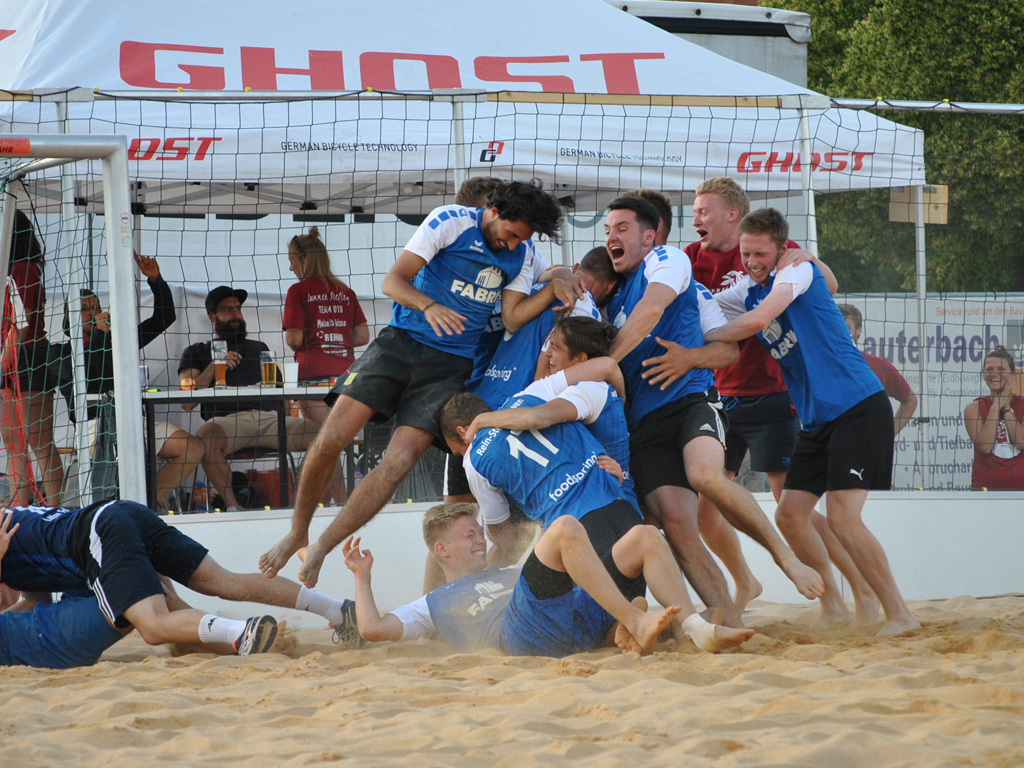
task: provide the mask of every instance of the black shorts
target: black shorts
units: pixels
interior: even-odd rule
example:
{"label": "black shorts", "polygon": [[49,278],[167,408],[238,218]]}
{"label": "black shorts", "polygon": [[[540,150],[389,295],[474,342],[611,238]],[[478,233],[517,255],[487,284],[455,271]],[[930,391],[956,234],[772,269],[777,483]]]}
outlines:
{"label": "black shorts", "polygon": [[426,430],[436,435],[440,434],[439,417],[442,407],[454,395],[464,390],[464,385],[472,371],[473,359],[458,356],[428,346],[414,339],[406,331],[388,326],[381,332],[345,375],[341,376],[324,400],[331,406],[341,394],[352,398],[375,410],[372,421],[382,423],[394,416],[396,426],[411,426]]}
{"label": "black shorts", "polygon": [[712,388],[706,392],[692,394],[663,406],[645,417],[630,437],[630,471],[634,479],[638,496],[641,500],[648,494],[662,486],[675,486],[693,490],[687,478],[683,458],[683,450],[687,443],[700,436],[713,437],[725,446],[726,424],[716,390]]}
{"label": "black shorts", "polygon": [[785,472],[788,468],[791,454],[795,448],[799,424],[788,392],[768,394],[723,398],[728,419],[728,429],[726,433],[726,450],[725,469],[730,472],[737,473],[747,452],[750,452],[750,466],[752,470],[762,472]]}
{"label": "black shorts", "polygon": [[[620,499],[604,507],[592,511],[579,519],[596,553],[622,594],[631,600],[646,593],[646,583],[642,574],[634,578],[624,576],[615,564],[612,555],[612,547],[634,526],[643,524],[643,520],[632,505]],[[566,594],[576,586],[567,573],[549,568],[541,562],[532,551],[523,567],[523,576],[534,595],[539,599],[548,599]]]}
{"label": "black shorts", "polygon": [[[61,383],[61,369],[60,346],[43,342],[27,346],[21,346],[18,351],[18,360],[17,383],[22,393],[55,391]],[[13,389],[13,374],[3,376],[2,387]],[[68,372],[71,364],[68,360]]]}
{"label": "black shorts", "polygon": [[785,489],[805,491],[820,496],[827,491],[852,489],[887,490],[891,488],[893,461],[894,426],[892,408],[885,392],[879,392],[865,399],[819,429],[812,432],[800,431],[784,485]]}
{"label": "black shorts", "polygon": [[466,495],[471,493],[463,462],[463,457],[458,456],[448,453],[445,457],[445,475],[443,489],[443,496],[459,496]]}
{"label": "black shorts", "polygon": [[133,605],[151,596],[165,594],[158,573],[186,586],[208,553],[207,549],[165,522],[144,505],[129,501],[112,501],[84,512],[76,522],[72,535],[73,552],[78,566],[86,576],[105,617],[121,629],[131,625],[122,614]]}

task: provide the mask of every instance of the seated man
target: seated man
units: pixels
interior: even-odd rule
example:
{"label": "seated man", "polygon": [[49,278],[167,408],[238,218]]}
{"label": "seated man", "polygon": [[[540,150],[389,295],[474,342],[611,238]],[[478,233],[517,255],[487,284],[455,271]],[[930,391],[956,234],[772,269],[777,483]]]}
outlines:
{"label": "seated man", "polygon": [[[210,484],[221,494],[229,512],[240,508],[231,483],[231,474],[226,455],[252,447],[276,448],[278,444],[278,427],[277,410],[282,406],[254,401],[227,401],[203,404],[200,410],[205,423],[196,433],[202,440],[205,454],[202,463]],[[219,285],[209,292],[204,303],[214,331],[214,339],[227,341],[226,385],[233,387],[258,385],[262,382],[260,353],[269,349],[265,343],[248,339],[241,307],[248,295],[247,291]],[[178,369],[181,389],[186,390],[216,386],[215,369],[210,340],[191,345],[182,354]],[[288,449],[292,451],[304,451],[312,444],[317,430],[308,428],[305,420],[287,416]],[[187,411],[195,406],[185,405]]]}
{"label": "seated man", "polygon": [[658,602],[671,607],[648,615],[642,596],[632,605],[614,585],[578,520],[562,515],[544,533],[524,567],[488,568],[483,530],[476,519],[477,505],[462,503],[435,506],[427,511],[423,525],[425,541],[445,573],[447,583],[415,602],[382,616],[378,613],[371,588],[372,554],[359,548],[360,540],[350,538],[342,545],[347,565],[355,573],[357,615],[361,634],[368,640],[409,640],[437,634],[459,652],[493,647],[509,654],[562,656],[603,646],[617,619],[621,624],[614,641],[625,651],[642,651],[654,644],[662,630],[669,627],[678,641],[688,635],[698,647],[709,652],[738,645],[753,636],[753,630],[728,629],[711,624],[695,613],[671,553],[661,534],[648,526],[635,526],[614,546],[612,554],[618,570],[642,584],[645,578]]}
{"label": "seated man", "polygon": [[0,520],[0,581],[16,591],[53,592],[93,591],[105,619],[117,629],[134,625],[147,644],[156,645],[170,642],[232,644],[240,656],[269,650],[278,629],[271,615],[238,622],[192,609],[169,611],[161,575],[200,593],[232,600],[249,600],[318,613],[343,630],[352,620],[351,602],[341,602],[282,578],[269,582],[257,574],[237,574],[225,570],[212,559],[204,547],[172,527],[142,505],[128,501],[108,501],[75,510],[53,507],[16,507],[5,512]]}

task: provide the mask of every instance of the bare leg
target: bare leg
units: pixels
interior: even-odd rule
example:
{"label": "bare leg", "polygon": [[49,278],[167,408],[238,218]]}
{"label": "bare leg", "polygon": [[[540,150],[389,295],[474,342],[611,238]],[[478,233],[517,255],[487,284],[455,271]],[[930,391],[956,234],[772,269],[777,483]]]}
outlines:
{"label": "bare leg", "polygon": [[645,496],[645,504],[649,512],[660,524],[688,581],[707,606],[720,608],[723,612],[725,626],[742,627],[741,616],[729,596],[726,582],[716,563],[700,540],[696,510],[696,498],[692,491],[676,486],[661,486]]}
{"label": "bare leg", "polygon": [[723,563],[732,577],[735,585],[734,601],[737,611],[742,614],[749,602],[761,594],[763,588],[750,569],[743,553],[740,541],[736,531],[725,519],[716,507],[704,495],[698,496],[697,509],[700,534],[706,545]]}
{"label": "bare leg", "polygon": [[[346,501],[347,495],[345,486],[343,465],[339,454],[339,459],[336,463],[330,480],[327,484],[321,496],[320,502],[326,506],[332,503],[340,505]],[[322,400],[310,400],[308,401],[301,401],[300,406],[307,421],[319,432],[329,415],[330,409]]]}
{"label": "bare leg", "polygon": [[52,392],[32,392],[27,396],[28,407],[25,412],[28,423],[28,440],[38,463],[41,487],[48,504],[55,505],[59,504],[64,475],[62,462],[55,446],[53,429],[54,419]]}
{"label": "bare leg", "polygon": [[156,497],[161,498],[182,485],[186,479],[190,478],[203,459],[204,453],[202,440],[180,429],[170,434],[156,455],[166,462],[157,475]]}
{"label": "bare leg", "polygon": [[2,437],[7,457],[6,473],[11,486],[11,505],[26,505],[32,501],[30,491],[31,463],[27,460],[28,456],[27,431],[24,425],[24,413],[20,403],[11,390],[5,388],[0,393],[0,427],[3,431]]}
{"label": "bare leg", "polygon": [[[651,526],[639,525],[629,530],[613,547],[612,556],[618,570],[629,578],[642,574],[654,598],[663,606],[674,605],[680,606],[681,610],[673,621],[672,630],[678,641],[685,634],[684,622],[696,612],[670,548],[661,533]],[[739,645],[753,636],[754,630],[736,628],[716,627],[714,631],[714,646],[719,649]]]}
{"label": "bare leg", "polygon": [[409,473],[433,441],[435,435],[425,430],[408,426],[401,426],[396,429],[380,464],[356,487],[347,503],[316,542],[298,552],[304,564],[299,568],[298,579],[310,589],[316,585],[323,560],[335,547],[372,519],[391,498],[400,483]]}
{"label": "bare leg", "polygon": [[204,453],[202,463],[210,486],[218,491],[227,507],[240,507],[233,491],[230,468],[225,455],[228,443],[227,435],[216,423],[207,422],[197,430],[197,437],[201,439]]}
{"label": "bare leg", "polygon": [[289,533],[259,558],[259,568],[269,579],[282,569],[293,554],[308,544],[308,532],[311,519],[341,453],[374,414],[373,409],[347,396],[341,396],[335,403],[324,423],[306,454],[296,493],[295,508]]}
{"label": "bare leg", "polygon": [[920,627],[920,623],[915,619],[904,602],[891,572],[887,558],[881,545],[864,524],[861,516],[863,505],[867,497],[867,490],[854,489],[829,492],[829,501],[827,508],[829,525],[852,559],[880,601],[886,616],[886,621],[879,633],[881,635],[892,635]]}
{"label": "bare leg", "polygon": [[826,548],[810,522],[817,499],[815,495],[804,491],[784,490],[775,515],[777,525],[801,561],[818,572],[824,584],[824,590],[820,597],[823,622],[827,624],[848,623],[850,619],[849,612],[842,598],[840,589],[832,572]]}
{"label": "bare leg", "polygon": [[848,582],[853,593],[855,605],[855,621],[859,624],[870,624],[877,620],[880,604],[876,595],[862,575],[856,565],[831,528],[826,518],[815,510],[811,516],[812,525],[822,540],[832,562]]}
{"label": "bare leg", "polygon": [[566,573],[601,606],[627,629],[641,649],[647,649],[655,643],[661,631],[669,625],[682,609],[679,605],[669,606],[660,612],[652,614],[642,611],[627,600],[618,589],[594,550],[585,530],[578,520],[569,516],[563,516],[552,523],[539,540],[534,551],[539,560],[549,568]]}
{"label": "bare leg", "polygon": [[717,439],[707,436],[701,436],[690,441],[684,448],[684,460],[688,479],[696,491],[708,497],[735,528],[748,535],[768,550],[775,561],[804,597],[812,600],[822,594],[823,586],[819,577],[813,570],[802,563],[772,525],[750,493],[742,487],[726,478],[724,472],[724,449]]}

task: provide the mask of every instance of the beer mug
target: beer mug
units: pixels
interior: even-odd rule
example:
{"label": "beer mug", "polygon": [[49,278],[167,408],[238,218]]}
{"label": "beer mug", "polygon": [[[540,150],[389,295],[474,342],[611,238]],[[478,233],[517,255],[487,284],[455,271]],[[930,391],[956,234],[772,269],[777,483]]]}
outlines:
{"label": "beer mug", "polygon": [[228,352],[226,340],[214,340],[211,344],[211,349],[215,370],[215,381],[217,386],[226,386],[227,356]]}
{"label": "beer mug", "polygon": [[261,362],[262,384],[265,386],[275,386],[277,382],[277,368],[274,355],[271,351],[261,351]]}

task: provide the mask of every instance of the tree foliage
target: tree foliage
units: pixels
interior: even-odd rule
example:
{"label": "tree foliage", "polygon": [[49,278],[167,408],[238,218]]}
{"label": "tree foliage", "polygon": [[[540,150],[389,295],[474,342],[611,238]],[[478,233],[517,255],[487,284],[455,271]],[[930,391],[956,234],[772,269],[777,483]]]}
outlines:
{"label": "tree foliage", "polygon": [[[762,4],[810,13],[814,38],[808,50],[808,83],[811,88],[834,97],[1021,104],[1024,100],[1024,3],[939,0],[927,4],[916,0],[762,0]],[[926,173],[929,183],[949,185],[949,224],[928,227],[928,285],[930,291],[1024,291],[1024,174],[1020,160],[1024,146],[1024,110],[1018,115],[959,114],[935,111],[882,113],[884,117],[924,130]],[[889,223],[886,190],[818,197],[820,248],[846,286],[855,291],[914,290],[913,225]]]}

